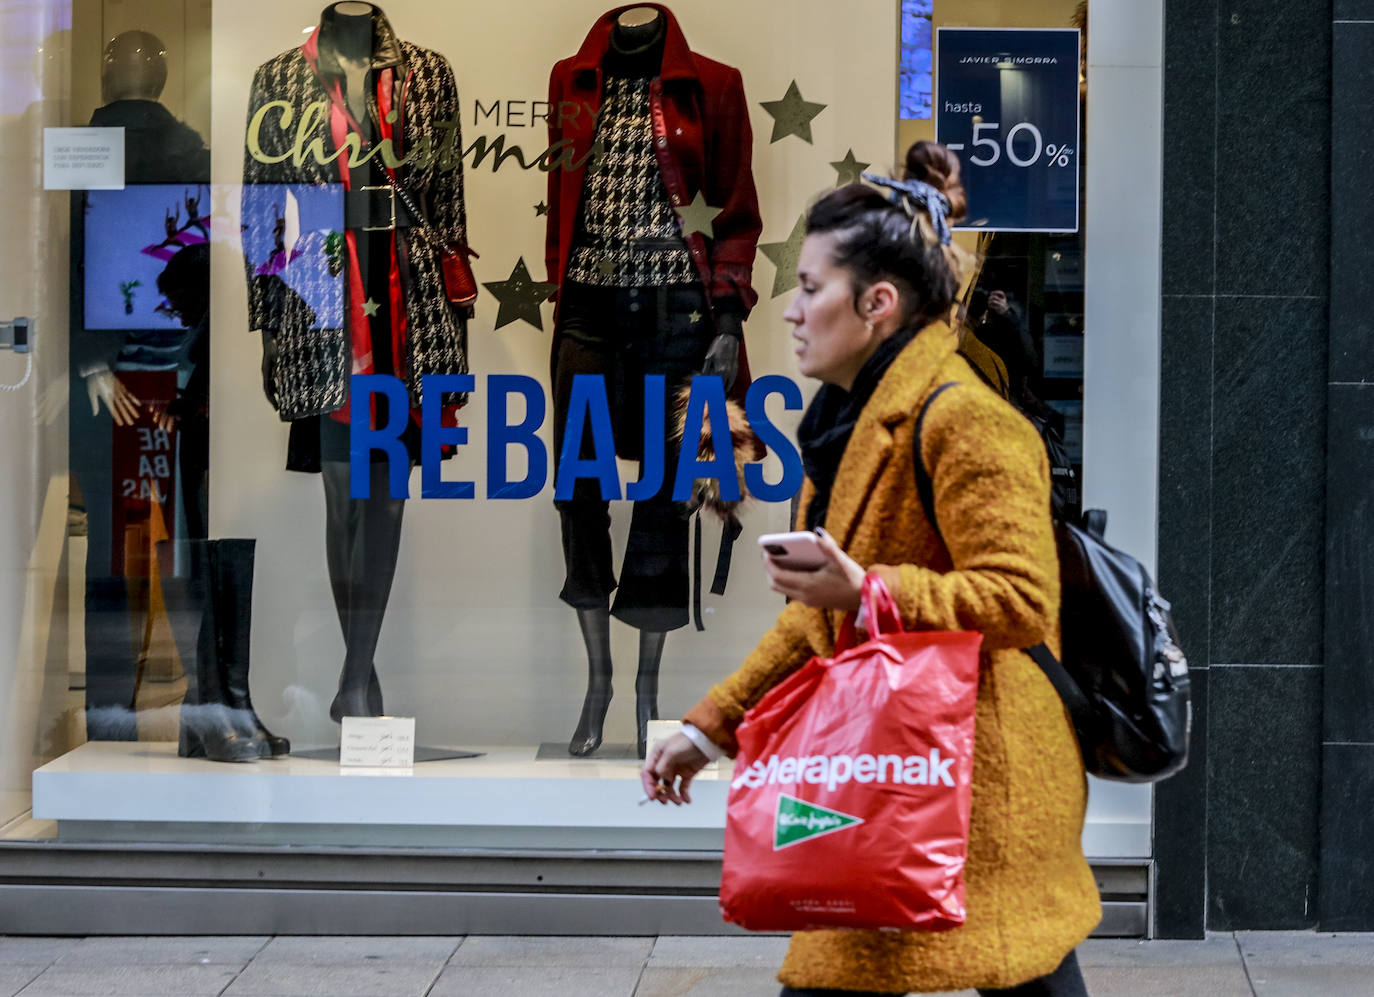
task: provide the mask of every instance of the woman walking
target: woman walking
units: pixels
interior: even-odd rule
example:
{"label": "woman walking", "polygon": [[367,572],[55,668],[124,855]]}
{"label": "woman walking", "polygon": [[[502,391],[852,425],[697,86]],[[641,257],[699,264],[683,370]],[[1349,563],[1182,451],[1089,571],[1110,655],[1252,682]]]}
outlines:
{"label": "woman walking", "polygon": [[[812,572],[786,570],[766,557],[771,586],[791,600],[751,656],[686,715],[684,733],[657,745],[641,773],[648,793],[661,802],[689,803],[689,783],[711,757],[735,752],[734,732],[747,708],[814,655],[832,655],[842,619],[857,608],[864,572],[879,574],[893,594],[908,629],[976,630],[982,634],[964,926],[941,933],[812,930],[795,934],[780,973],[784,997],[817,994],[895,994],[977,988],[980,993],[1073,997],[1086,993],[1073,951],[1101,918],[1097,890],[1080,844],[1086,801],[1086,779],[1068,717],[1051,684],[1023,649],[1044,641],[1058,652],[1059,589],[1044,446],[1028,422],[980,380],[956,350],[956,337],[945,322],[959,287],[947,220],[965,211],[956,158],[940,147],[941,168],[926,171],[927,181],[869,179],[893,189],[892,198],[857,183],[827,194],[811,209],[798,269],[800,289],[788,312],[801,374],[823,381],[798,430],[807,475],[798,520],[821,535],[830,563]],[[925,517],[916,482],[917,451],[934,484],[935,525]],[[918,415],[931,397],[919,442],[915,438]]]}

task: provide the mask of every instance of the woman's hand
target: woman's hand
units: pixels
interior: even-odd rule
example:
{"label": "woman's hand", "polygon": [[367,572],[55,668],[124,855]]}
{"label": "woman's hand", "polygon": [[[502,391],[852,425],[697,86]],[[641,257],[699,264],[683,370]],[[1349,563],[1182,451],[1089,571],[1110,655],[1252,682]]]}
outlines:
{"label": "woman's hand", "polygon": [[816,570],[795,570],[781,567],[773,556],[765,553],[764,558],[772,589],[792,599],[814,608],[848,611],[856,611],[860,604],[861,590],[865,572],[861,566],[840,549],[830,534],[818,527],[819,545],[827,560],[826,564]]}
{"label": "woman's hand", "polygon": [[695,776],[710,761],[683,733],[675,733],[669,738],[657,741],[648,754],[641,772],[641,778],[645,794],[651,799],[664,804],[671,802],[677,805],[691,802],[687,787]]}

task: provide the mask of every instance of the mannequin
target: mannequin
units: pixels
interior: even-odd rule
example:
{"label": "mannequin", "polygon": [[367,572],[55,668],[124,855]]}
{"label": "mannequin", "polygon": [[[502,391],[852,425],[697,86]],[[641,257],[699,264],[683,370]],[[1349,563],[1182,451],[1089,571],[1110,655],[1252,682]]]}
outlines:
{"label": "mannequin", "polygon": [[[330,718],[339,723],[343,716],[380,716],[385,712],[381,684],[373,661],[399,556],[404,500],[390,498],[384,464],[372,463],[370,498],[350,499],[350,462],[325,458],[321,464],[326,503],[326,553],[332,593],[346,648],[336,696],[330,708]],[[373,49],[373,5],[348,0],[322,12],[320,45],[332,47],[343,70],[343,92],[350,112],[359,123],[367,120],[366,81]],[[386,281],[389,232],[358,234],[357,250],[367,292],[375,292]],[[334,428],[322,426],[322,434]]]}
{"label": "mannequin", "polygon": [[[167,367],[190,367],[174,347],[185,336],[166,329],[132,330],[86,329],[84,280],[71,280],[70,337],[71,404],[68,411],[72,478],[85,510],[87,527],[86,588],[84,604],[87,735],[92,740],[136,738],[134,710],[139,667],[131,636],[132,603],[129,577],[112,567],[124,538],[116,536],[113,508],[118,496],[113,467],[115,426],[127,426],[148,413],[128,384],[130,368],[146,368],[148,348],[169,358]],[[125,176],[130,187],[152,183],[176,184],[193,191],[210,179],[209,150],[199,135],[158,101],[167,80],[166,50],[158,37],[144,30],[130,30],[113,37],[103,50],[101,62],[101,104],[88,121],[92,127],[117,127],[125,130]],[[179,655],[188,672],[196,672],[197,625],[190,595],[198,576],[192,578],[165,576],[162,583]],[[78,276],[86,265],[85,225],[87,194],[72,193],[71,273]],[[189,538],[203,538],[205,522],[200,513],[203,490],[185,496]],[[208,295],[208,271],[203,275],[204,293]]]}
{"label": "mannequin", "polygon": [[[289,51],[258,69],[250,110],[289,95],[299,121],[309,103],[329,96],[328,111],[311,138],[319,138],[330,162],[266,164],[248,155],[244,178],[266,186],[254,190],[254,211],[245,182],[245,220],[256,220],[255,241],[270,237],[282,199],[273,191],[285,184],[333,185],[344,201],[344,258],[331,290],[321,294],[319,274],[292,275],[293,258],[261,249],[250,255],[250,311],[263,336],[263,389],[284,420],[292,421],[288,468],[321,473],[324,488],[326,556],[331,592],[346,648],[330,717],[383,715],[384,703],[374,658],[396,569],[402,533],[404,499],[392,498],[384,455],[370,454],[370,498],[350,498],[350,374],[374,373],[402,375],[411,391],[411,412],[401,439],[413,467],[419,456],[419,383],[426,373],[466,373],[466,311],[449,304],[438,258],[444,247],[467,244],[461,168],[442,170],[434,163],[404,166],[389,175],[379,155],[353,166],[348,154],[332,158],[339,135],[357,136],[363,150],[386,138],[399,156],[457,116],[458,98],[451,68],[441,55],[397,39],[382,11],[372,4],[347,0],[324,9],[317,29],[303,48]],[[388,399],[369,400],[373,426],[389,422]],[[296,137],[268,127],[259,133],[266,143],[290,144]],[[314,283],[315,304],[302,300],[292,280]],[[254,266],[264,258],[280,258],[284,265],[274,270]],[[339,298],[342,283],[342,317],[323,316]],[[393,194],[392,182],[407,194]]]}
{"label": "mannequin", "polygon": [[[608,13],[593,29],[580,53],[554,67],[549,103],[582,102],[597,110],[595,123],[551,124],[551,141],[570,138],[576,152],[596,141],[603,153],[581,174],[550,175],[550,280],[561,284],[553,358],[555,452],[561,455],[572,382],[577,375],[602,375],[612,410],[617,456],[640,461],[645,431],[644,376],[663,375],[670,398],[697,373],[722,377],[728,390],[739,379],[743,319],[754,300],[747,280],[760,225],[748,156],[748,122],[737,72],[690,53],[673,17],[663,6],[642,5]],[[658,717],[658,674],[667,633],[687,623],[687,515],[671,498],[671,472],[653,496],[636,495],[627,547],[618,581],[612,566],[608,508],[594,480],[578,479],[570,501],[558,502],[567,575],[561,596],[576,612],[587,656],[588,685],[568,753],[583,757],[598,750],[612,693],[611,615],[639,630],[635,707],[638,753],[644,754],[647,722]],[[721,177],[691,178],[678,168],[679,142],[704,143],[701,124],[688,139],[673,116],[701,93],[690,78],[698,65],[707,69],[699,86],[726,91],[714,106],[735,107],[718,139],[739,159]],[[704,235],[687,232],[676,212],[700,192],[719,213],[709,249]],[[722,245],[742,261],[727,280],[713,270]],[[667,468],[675,467],[676,451],[666,443]],[[655,133],[655,103],[667,133]],[[579,453],[589,457],[590,440],[584,434]]]}

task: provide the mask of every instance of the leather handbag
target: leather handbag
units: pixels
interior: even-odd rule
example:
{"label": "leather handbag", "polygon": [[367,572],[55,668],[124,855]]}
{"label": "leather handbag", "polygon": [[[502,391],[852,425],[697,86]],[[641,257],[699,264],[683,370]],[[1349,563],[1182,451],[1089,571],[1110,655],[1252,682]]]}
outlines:
{"label": "leather handbag", "polygon": [[453,305],[461,307],[470,307],[475,303],[478,293],[477,285],[469,258],[479,258],[479,254],[466,245],[451,246],[446,244],[442,247],[441,264],[442,272],[447,298]]}

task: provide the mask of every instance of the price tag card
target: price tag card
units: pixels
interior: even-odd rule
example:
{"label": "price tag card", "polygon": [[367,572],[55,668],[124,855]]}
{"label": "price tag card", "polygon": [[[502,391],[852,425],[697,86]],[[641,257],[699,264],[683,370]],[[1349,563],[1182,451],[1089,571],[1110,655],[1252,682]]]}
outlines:
{"label": "price tag card", "polygon": [[340,766],[350,766],[395,768],[411,768],[414,763],[414,741],[415,719],[411,717],[344,717],[342,723]]}
{"label": "price tag card", "polygon": [[937,61],[935,111],[937,139],[959,155],[971,214],[959,227],[1022,232],[1075,232],[1079,229],[1080,42],[1078,29],[993,29],[940,27],[937,32]]}
{"label": "price tag card", "polygon": [[122,190],[125,186],[125,133],[123,127],[80,127],[66,128],[44,127],[44,190]]}

